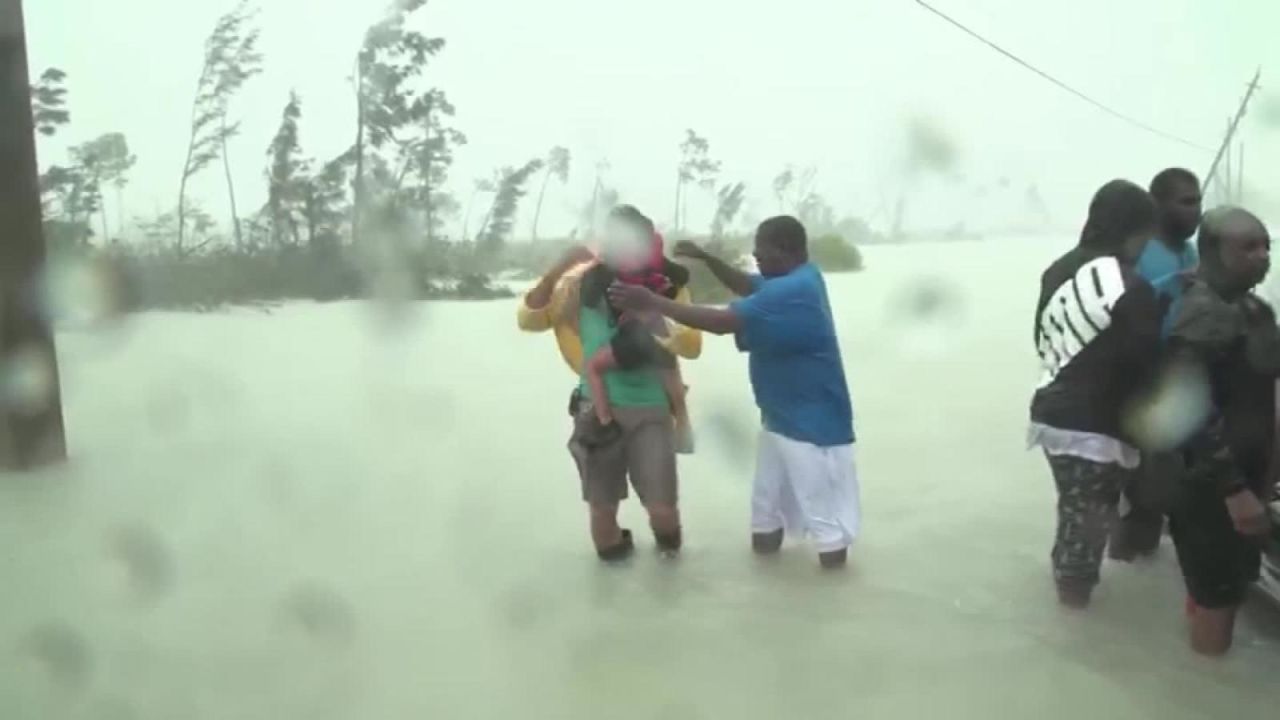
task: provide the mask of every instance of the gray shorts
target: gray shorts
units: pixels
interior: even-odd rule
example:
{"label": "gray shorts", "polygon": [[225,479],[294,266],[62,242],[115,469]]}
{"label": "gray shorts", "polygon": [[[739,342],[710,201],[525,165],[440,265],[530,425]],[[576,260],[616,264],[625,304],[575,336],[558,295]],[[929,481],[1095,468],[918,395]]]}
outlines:
{"label": "gray shorts", "polygon": [[592,504],[617,504],[628,496],[628,480],[643,504],[676,506],[678,499],[678,483],[673,420],[669,409],[665,407],[613,407],[613,415],[622,432],[617,439],[601,447],[588,448],[582,440],[594,421],[594,411],[590,401],[585,398],[576,404],[573,420],[574,428],[568,447],[579,471],[583,500]]}

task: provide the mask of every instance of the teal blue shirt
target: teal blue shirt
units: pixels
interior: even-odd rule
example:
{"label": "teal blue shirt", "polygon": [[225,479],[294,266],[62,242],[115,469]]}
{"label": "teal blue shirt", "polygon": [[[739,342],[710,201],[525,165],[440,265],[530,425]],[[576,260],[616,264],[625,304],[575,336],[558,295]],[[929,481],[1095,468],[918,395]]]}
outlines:
{"label": "teal blue shirt", "polygon": [[1168,338],[1177,307],[1180,303],[1183,289],[1181,274],[1196,267],[1199,261],[1198,252],[1194,243],[1189,240],[1180,252],[1176,252],[1163,242],[1153,238],[1147,242],[1137,262],[1136,271],[1152,285],[1162,303],[1167,303],[1162,325],[1162,337]]}

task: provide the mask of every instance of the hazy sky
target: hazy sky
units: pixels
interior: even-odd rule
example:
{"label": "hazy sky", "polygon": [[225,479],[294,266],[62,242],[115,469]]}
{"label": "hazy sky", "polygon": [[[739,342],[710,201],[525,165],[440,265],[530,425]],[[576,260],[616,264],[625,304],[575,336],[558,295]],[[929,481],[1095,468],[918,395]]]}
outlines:
{"label": "hazy sky", "polygon": [[[1161,167],[1181,163],[1203,173],[1212,156],[1135,130],[1053,87],[907,0],[651,0],[639,4],[592,0],[432,0],[419,19],[423,28],[449,42],[428,75],[458,106],[456,124],[472,141],[459,154],[452,185],[464,201],[474,179],[565,145],[574,153],[570,187],[549,191],[542,235],[566,233],[591,189],[596,161],[608,158],[610,183],[664,224],[672,214],[677,145],[688,127],[708,137],[726,180],[745,180],[754,196],[747,213],[755,218],[776,210],[769,182],[787,163],[817,167],[819,191],[841,210],[886,221],[882,209],[901,189],[905,120],[922,115],[952,135],[961,149],[962,185],[927,180],[918,189],[907,218],[914,226],[989,225],[1018,210],[1027,184],[1038,183],[1058,223],[1074,227],[1092,190],[1110,177],[1127,176],[1144,183]],[[1263,84],[1280,83],[1280,6],[1272,0],[933,0],[933,4],[1103,102],[1167,131],[1216,147],[1255,67],[1263,65]],[[128,215],[148,215],[174,207],[203,40],[232,0],[25,0],[33,76],[51,65],[67,70],[73,123],[60,141],[41,143],[41,164],[62,160],[66,141],[81,142],[108,131],[124,131],[139,159],[126,200]],[[252,82],[233,107],[245,124],[231,151],[242,209],[262,206],[266,152],[291,88],[303,96],[302,138],[306,152],[327,159],[349,147],[354,137],[354,108],[348,76],[364,28],[382,13],[381,3],[358,0],[260,0],[266,72]],[[1245,127],[1248,178],[1260,191],[1280,198],[1274,167],[1280,159],[1280,93],[1265,94]],[[220,218],[228,213],[222,170],[214,167],[193,185],[200,203]],[[706,202],[691,211],[690,225],[709,221]],[[994,190],[1001,176],[1012,182],[1003,194]]]}

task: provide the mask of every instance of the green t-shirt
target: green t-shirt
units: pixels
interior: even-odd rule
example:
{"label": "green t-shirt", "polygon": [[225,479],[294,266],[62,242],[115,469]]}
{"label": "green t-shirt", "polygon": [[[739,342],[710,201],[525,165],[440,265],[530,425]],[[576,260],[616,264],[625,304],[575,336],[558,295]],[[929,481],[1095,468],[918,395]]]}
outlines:
{"label": "green t-shirt", "polygon": [[[616,369],[606,373],[604,379],[610,402],[617,407],[666,407],[670,403],[657,371],[650,369],[625,371]],[[584,364],[602,347],[609,343],[616,329],[609,315],[599,309],[583,305],[579,315],[579,332],[584,353]],[[583,376],[581,384],[582,392],[589,397],[591,389]]]}

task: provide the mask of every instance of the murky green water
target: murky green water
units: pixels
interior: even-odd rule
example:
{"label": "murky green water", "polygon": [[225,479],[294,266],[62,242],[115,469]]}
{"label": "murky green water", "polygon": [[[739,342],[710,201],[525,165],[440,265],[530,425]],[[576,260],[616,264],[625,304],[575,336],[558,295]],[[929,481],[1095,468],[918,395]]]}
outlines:
{"label": "murky green water", "polygon": [[[60,339],[72,464],[49,475],[5,478],[0,488],[0,718],[202,719],[607,718],[699,719],[825,717],[892,718],[1200,718],[1229,713],[1266,717],[1276,712],[1280,635],[1264,613],[1249,617],[1230,660],[1202,663],[1183,649],[1180,584],[1168,545],[1153,564],[1109,567],[1095,607],[1086,614],[1064,614],[1055,604],[1046,561],[1053,516],[1051,485],[1042,460],[1022,448],[1026,401],[1035,377],[1029,318],[1039,270],[1055,249],[1008,243],[870,249],[867,273],[830,279],[855,400],[866,524],[849,573],[823,576],[803,547],[762,563],[748,553],[747,515],[754,418],[743,360],[726,340],[708,339],[704,358],[686,367],[703,447],[681,465],[688,551],[674,564],[642,551],[628,568],[602,568],[594,561],[565,444],[568,376],[549,337],[517,335],[511,304],[417,306],[397,323],[358,304],[142,317],[115,335],[66,334]],[[642,516],[631,506],[626,521],[642,528]]]}

